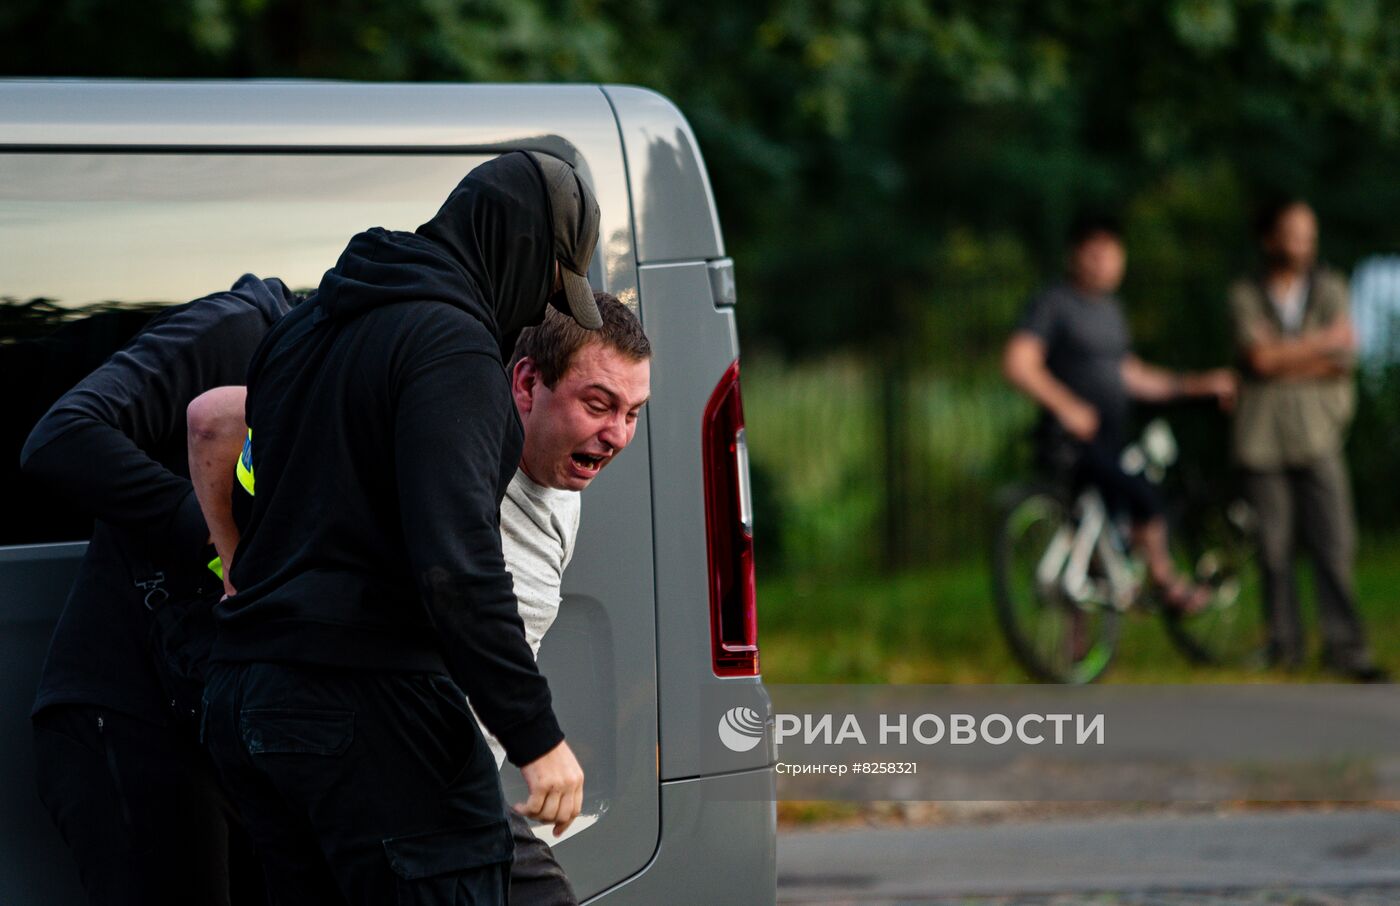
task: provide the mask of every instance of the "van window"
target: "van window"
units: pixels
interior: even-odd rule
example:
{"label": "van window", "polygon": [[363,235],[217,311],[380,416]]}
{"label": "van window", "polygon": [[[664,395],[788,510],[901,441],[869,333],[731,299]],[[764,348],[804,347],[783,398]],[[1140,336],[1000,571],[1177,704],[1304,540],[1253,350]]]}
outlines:
{"label": "van window", "polygon": [[19,473],[19,452],[31,428],[57,398],[129,340],[156,310],[229,287],[243,272],[279,277],[296,290],[314,289],[353,233],[372,226],[411,230],[431,217],[466,172],[486,158],[468,155],[0,153],[0,398],[0,484],[6,499],[0,510],[0,545],[85,540],[92,521],[59,505],[49,489],[29,486]]}

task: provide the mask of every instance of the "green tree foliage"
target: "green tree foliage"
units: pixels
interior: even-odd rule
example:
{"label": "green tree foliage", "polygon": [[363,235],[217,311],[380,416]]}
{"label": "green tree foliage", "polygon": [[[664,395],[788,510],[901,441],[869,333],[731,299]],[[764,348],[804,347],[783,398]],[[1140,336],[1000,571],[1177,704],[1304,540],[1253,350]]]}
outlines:
{"label": "green tree foliage", "polygon": [[[1094,0],[939,2],[844,0],[696,4],[659,0],[375,0],[321,4],[303,0],[14,0],[0,14],[1,72],[38,75],[331,77],[360,79],[625,81],[653,86],[673,97],[691,118],[707,154],[746,290],[745,324],[756,340],[799,353],[912,338],[918,348],[967,356],[969,338],[982,348],[1008,319],[1003,293],[1023,294],[1027,278],[1055,268],[1064,226],[1080,206],[1117,207],[1131,214],[1135,252],[1155,303],[1145,322],[1202,295],[1190,252],[1205,243],[1207,281],[1241,259],[1244,210],[1263,191],[1290,191],[1317,197],[1333,254],[1345,262],[1370,248],[1393,245],[1399,184],[1388,172],[1400,125],[1400,4],[1375,0],[1177,0],[1172,3]],[[936,307],[992,306],[952,326]]]}
{"label": "green tree foliage", "polygon": [[[877,366],[873,404],[881,408],[886,537],[909,533],[908,515],[930,501],[895,504],[922,463],[912,460],[910,384],[928,376],[984,383],[1025,296],[1059,269],[1064,230],[1078,209],[1116,209],[1128,224],[1130,267],[1124,292],[1142,351],[1179,367],[1220,363],[1231,357],[1221,298],[1229,276],[1252,263],[1248,213],[1260,197],[1285,192],[1312,198],[1322,216],[1324,256],[1345,268],[1367,253],[1396,247],[1400,184],[1391,171],[1400,141],[1400,0],[771,0],[765,3],[648,0],[10,0],[0,11],[0,72],[12,75],[323,77],[356,79],[627,82],[653,87],[672,97],[691,120],[707,158],[744,300],[739,310],[746,349],[791,358],[850,351]],[[1208,439],[1218,421],[1196,431]]]}

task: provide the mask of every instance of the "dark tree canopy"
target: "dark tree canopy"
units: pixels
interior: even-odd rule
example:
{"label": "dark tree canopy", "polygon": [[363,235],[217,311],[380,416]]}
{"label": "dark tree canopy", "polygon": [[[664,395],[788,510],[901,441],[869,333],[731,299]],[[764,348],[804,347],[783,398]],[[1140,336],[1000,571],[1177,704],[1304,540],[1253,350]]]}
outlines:
{"label": "dark tree canopy", "polygon": [[[995,371],[995,353],[1029,292],[1059,269],[1066,226],[1083,207],[1114,210],[1125,222],[1130,262],[1124,293],[1142,352],[1176,366],[1217,364],[1231,357],[1223,307],[1226,281],[1254,261],[1248,221],[1258,199],[1283,192],[1311,198],[1321,215],[1324,257],[1342,267],[1400,244],[1400,183],[1393,170],[1400,139],[1400,0],[772,0],[768,3],[627,0],[11,0],[0,9],[0,75],[191,77],[319,77],[376,80],[636,82],[674,98],[693,124],[710,168],[730,252],[737,260],[744,348],[798,358],[843,349],[886,368],[887,406],[899,406],[899,376],[919,372],[966,377]],[[1400,454],[1396,432],[1383,431],[1365,453],[1381,471]],[[1396,408],[1368,397],[1362,412],[1386,413]],[[899,437],[891,429],[887,455],[897,468]]]}

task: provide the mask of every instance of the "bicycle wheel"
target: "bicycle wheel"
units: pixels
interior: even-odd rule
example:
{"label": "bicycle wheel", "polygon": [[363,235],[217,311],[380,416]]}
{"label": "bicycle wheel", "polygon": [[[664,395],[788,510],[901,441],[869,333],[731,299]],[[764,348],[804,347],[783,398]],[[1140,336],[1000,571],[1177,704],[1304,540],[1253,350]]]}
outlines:
{"label": "bicycle wheel", "polygon": [[1256,567],[1248,507],[1240,500],[1226,507],[1209,509],[1194,527],[1173,532],[1173,555],[1179,570],[1213,589],[1212,601],[1200,612],[1188,615],[1164,606],[1161,612],[1168,637],[1183,656],[1192,664],[1242,668],[1262,667],[1265,660],[1267,633],[1261,602],[1258,571]]}
{"label": "bicycle wheel", "polygon": [[[1075,528],[1065,497],[1050,487],[1025,487],[1011,494],[998,522],[994,548],[994,596],[999,623],[1013,655],[1034,678],[1050,682],[1079,684],[1092,682],[1104,673],[1112,659],[1116,647],[1119,613],[1105,600],[1075,602],[1063,592],[1059,578],[1065,564],[1042,566],[1056,536]],[[1048,582],[1037,577],[1042,570],[1055,572]]]}

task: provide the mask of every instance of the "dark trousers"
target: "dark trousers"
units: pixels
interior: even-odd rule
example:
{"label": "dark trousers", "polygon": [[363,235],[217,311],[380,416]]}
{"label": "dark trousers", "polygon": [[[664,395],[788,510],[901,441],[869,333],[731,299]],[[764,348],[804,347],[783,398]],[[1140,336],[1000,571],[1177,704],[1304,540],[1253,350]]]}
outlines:
{"label": "dark trousers", "polygon": [[271,902],[285,906],[418,904],[503,906],[506,902],[513,848],[495,762],[459,690],[447,677],[434,674],[399,674],[257,663],[210,665],[203,737],[262,857]]}
{"label": "dark trousers", "polygon": [[1077,489],[1089,484],[1099,490],[1109,511],[1115,515],[1127,513],[1135,525],[1145,523],[1163,514],[1163,506],[1156,489],[1144,475],[1126,473],[1120,463],[1121,452],[1113,445],[1092,443],[1078,445],[1072,474]]}
{"label": "dark trousers", "polygon": [[550,846],[532,832],[529,823],[508,807],[507,814],[515,844],[514,862],[511,870],[509,897],[510,906],[577,906],[577,898],[563,869],[557,861]]}
{"label": "dark trousers", "polygon": [[1272,661],[1288,667],[1301,663],[1305,649],[1294,577],[1295,546],[1298,540],[1307,551],[1313,566],[1319,622],[1325,648],[1325,661],[1332,667],[1345,670],[1369,665],[1370,657],[1355,605],[1352,576],[1356,537],[1348,475],[1344,461],[1338,456],[1329,456],[1305,466],[1269,471],[1246,471],[1245,491],[1258,517],[1260,559]]}
{"label": "dark trousers", "polygon": [[190,734],[101,708],[60,704],[42,710],[33,720],[38,790],[42,800],[77,861],[81,882],[91,902],[100,906],[238,906],[264,903],[262,876],[248,840],[236,822],[233,809],[219,787],[207,756]]}

